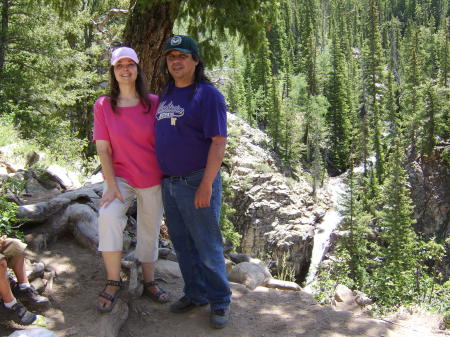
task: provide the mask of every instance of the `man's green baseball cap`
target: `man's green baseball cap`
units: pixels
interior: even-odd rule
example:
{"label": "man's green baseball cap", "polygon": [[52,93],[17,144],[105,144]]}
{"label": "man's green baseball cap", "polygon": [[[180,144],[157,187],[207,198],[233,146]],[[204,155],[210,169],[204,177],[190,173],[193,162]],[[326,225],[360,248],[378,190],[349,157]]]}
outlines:
{"label": "man's green baseball cap", "polygon": [[164,48],[164,53],[168,53],[166,52],[173,50],[177,50],[184,53],[190,53],[195,56],[199,57],[199,51],[198,47],[196,43],[192,38],[188,36],[178,35],[174,35],[165,41]]}

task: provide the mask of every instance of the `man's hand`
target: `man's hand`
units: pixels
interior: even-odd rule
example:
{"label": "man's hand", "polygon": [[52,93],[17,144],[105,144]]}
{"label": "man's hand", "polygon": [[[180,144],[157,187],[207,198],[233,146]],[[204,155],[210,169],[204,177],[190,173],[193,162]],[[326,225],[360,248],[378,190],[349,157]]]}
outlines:
{"label": "man's hand", "polygon": [[197,209],[200,208],[210,207],[211,196],[212,194],[212,185],[210,184],[205,183],[201,182],[197,190],[195,195],[194,204]]}
{"label": "man's hand", "polygon": [[106,193],[104,193],[100,202],[100,208],[105,207],[105,208],[113,201],[117,198],[119,200],[123,203],[124,203],[124,199],[116,185],[112,187],[108,187]]}
{"label": "man's hand", "polygon": [[202,180],[197,190],[195,195],[194,204],[196,208],[204,208],[210,206],[212,191],[212,186],[215,178],[220,168],[222,162],[227,141],[226,137],[220,136],[215,136],[211,138],[211,145],[208,154],[207,162]]}

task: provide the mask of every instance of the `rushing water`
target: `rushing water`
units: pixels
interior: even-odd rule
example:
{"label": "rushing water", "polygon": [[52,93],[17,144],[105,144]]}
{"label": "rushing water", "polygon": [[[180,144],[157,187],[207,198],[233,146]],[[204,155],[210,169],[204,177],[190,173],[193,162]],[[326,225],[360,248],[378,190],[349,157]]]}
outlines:
{"label": "rushing water", "polygon": [[313,242],[313,248],[310,266],[306,278],[305,283],[306,287],[303,289],[306,291],[312,292],[311,287],[310,287],[316,275],[319,265],[322,260],[325,253],[326,253],[330,243],[330,235],[342,219],[342,217],[337,210],[341,198],[345,189],[345,185],[342,177],[333,177],[330,178],[326,187],[327,191],[331,194],[333,205],[323,218],[321,223],[316,227]]}

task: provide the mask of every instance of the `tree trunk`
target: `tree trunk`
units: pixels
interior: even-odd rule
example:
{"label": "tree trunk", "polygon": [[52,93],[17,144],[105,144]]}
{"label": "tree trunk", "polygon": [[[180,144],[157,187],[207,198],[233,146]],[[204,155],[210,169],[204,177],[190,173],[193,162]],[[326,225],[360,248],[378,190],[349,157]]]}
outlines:
{"label": "tree trunk", "polygon": [[161,66],[163,46],[165,40],[171,35],[174,21],[183,0],[172,0],[170,1],[159,1],[152,4],[145,3],[141,1],[137,1],[135,5],[130,11],[124,33],[124,43],[129,46],[135,49],[139,57],[141,66],[148,80],[150,91],[159,94],[163,86],[163,74]]}
{"label": "tree trunk", "polygon": [[8,40],[8,16],[9,4],[9,0],[2,0],[1,22],[0,41],[0,77],[3,72],[6,51]]}

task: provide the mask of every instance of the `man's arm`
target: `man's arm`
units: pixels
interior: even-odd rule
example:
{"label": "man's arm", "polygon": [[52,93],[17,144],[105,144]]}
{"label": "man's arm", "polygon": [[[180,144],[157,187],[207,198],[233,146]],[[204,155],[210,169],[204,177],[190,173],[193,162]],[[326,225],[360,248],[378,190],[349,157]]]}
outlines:
{"label": "man's arm", "polygon": [[208,154],[206,166],[203,178],[196,192],[195,197],[194,203],[196,208],[200,208],[209,207],[211,199],[212,191],[212,184],[221,166],[225,151],[227,140],[227,138],[222,136],[216,136],[211,138],[212,142]]}
{"label": "man's arm", "polygon": [[103,175],[107,185],[107,192],[103,194],[102,198],[100,202],[100,207],[106,207],[116,198],[123,202],[125,202],[117,186],[114,170],[112,162],[112,151],[111,146],[109,141],[101,140],[96,140],[96,149],[101,163]]}

